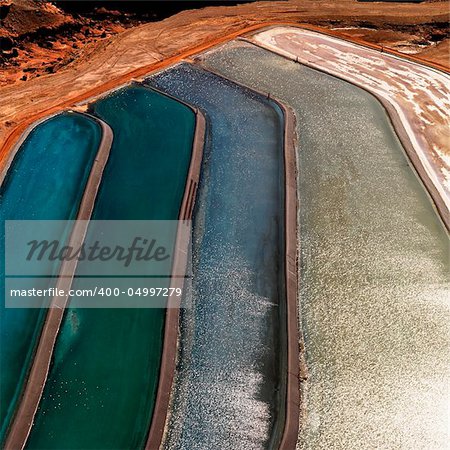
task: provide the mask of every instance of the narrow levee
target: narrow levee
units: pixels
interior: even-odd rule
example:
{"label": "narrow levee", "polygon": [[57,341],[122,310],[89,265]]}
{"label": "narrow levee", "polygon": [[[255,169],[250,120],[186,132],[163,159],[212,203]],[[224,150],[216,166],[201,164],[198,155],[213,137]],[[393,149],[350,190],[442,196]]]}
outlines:
{"label": "narrow levee", "polygon": [[193,448],[233,448],[267,448],[279,437],[274,435],[275,424],[280,418],[280,396],[284,396],[282,378],[286,374],[282,367],[281,330],[285,315],[281,305],[285,302],[284,251],[284,212],[283,113],[275,102],[210,73],[189,64],[182,64],[147,79],[147,83],[173,95],[201,109],[207,118],[207,133],[201,179],[194,217],[192,291],[181,313],[179,359],[167,432],[163,446],[170,449]]}
{"label": "narrow levee", "polygon": [[[0,383],[1,427],[0,441],[4,440],[21,395],[46,314],[48,310],[5,308],[5,248],[4,223],[8,220],[71,220],[76,218],[93,162],[101,141],[102,133],[99,124],[95,121],[79,114],[63,113],[48,119],[34,127],[24,139],[13,159],[0,188],[1,251],[0,266],[1,277],[0,294],[2,301],[0,312],[0,353],[1,375]],[[22,280],[23,288],[48,289],[48,279],[35,278]],[[45,268],[42,264],[43,275],[58,274],[60,262],[52,261]],[[72,225],[68,224],[58,229],[60,241],[65,241],[70,234]]]}
{"label": "narrow levee", "polygon": [[[154,405],[160,367],[165,310],[160,308],[128,309],[94,309],[73,307],[69,304],[56,345],[51,369],[27,447],[55,449],[77,448],[90,449],[137,448],[144,447]],[[177,220],[181,204],[190,162],[195,126],[195,114],[190,108],[157,92],[137,86],[130,86],[115,92],[91,105],[91,112],[109,124],[114,131],[114,140],[109,160],[105,169],[92,216],[92,220]],[[75,279],[74,289],[84,281]]]}
{"label": "narrow levee", "polygon": [[299,289],[301,325],[304,333],[309,376],[304,390],[298,449],[353,448],[443,448],[447,445],[450,368],[447,363],[450,353],[448,338],[449,302],[449,271],[448,235],[420,181],[411,167],[384,108],[372,95],[353,85],[247,43],[233,42],[203,56],[203,64],[250,87],[269,92],[291,106],[296,111],[298,131],[299,244],[300,248]]}

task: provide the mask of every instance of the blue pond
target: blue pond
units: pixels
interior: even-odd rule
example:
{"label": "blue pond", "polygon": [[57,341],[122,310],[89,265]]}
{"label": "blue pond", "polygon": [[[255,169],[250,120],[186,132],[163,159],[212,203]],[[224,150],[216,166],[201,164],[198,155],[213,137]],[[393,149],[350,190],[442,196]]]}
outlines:
{"label": "blue pond", "polygon": [[[83,115],[72,113],[64,113],[51,118],[39,125],[32,131],[19,150],[0,189],[0,242],[1,250],[0,267],[1,277],[0,294],[2,299],[0,313],[0,339],[1,389],[0,394],[1,416],[1,439],[2,441],[21,390],[44,315],[40,309],[17,309],[5,308],[4,295],[5,272],[4,257],[4,220],[65,220],[75,219],[89,173],[101,139],[101,129],[97,122]],[[61,238],[65,237],[70,230],[61,228]],[[58,266],[55,262],[52,272],[57,274]]]}
{"label": "blue pond", "polygon": [[274,102],[194,66],[182,64],[148,79],[147,83],[198,107],[205,113],[208,124],[205,152],[194,220],[192,308],[183,309],[181,324],[181,353],[174,402],[166,448],[176,449],[207,448],[242,448],[249,449],[265,447],[275,440],[279,413],[281,378],[279,361],[281,308],[284,298],[282,257],[283,229],[283,115]]}

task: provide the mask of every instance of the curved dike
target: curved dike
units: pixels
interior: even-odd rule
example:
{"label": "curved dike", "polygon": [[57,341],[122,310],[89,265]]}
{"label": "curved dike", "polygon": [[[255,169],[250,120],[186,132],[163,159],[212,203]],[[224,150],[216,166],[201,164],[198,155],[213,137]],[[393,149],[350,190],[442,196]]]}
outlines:
{"label": "curved dike", "polygon": [[[101,128],[95,121],[79,114],[63,113],[46,120],[33,129],[18,150],[0,189],[1,250],[0,265],[2,273],[0,291],[2,302],[0,313],[0,355],[1,377],[0,381],[1,429],[1,441],[3,439],[20,395],[46,311],[35,309],[6,309],[4,303],[4,250],[4,220],[75,220],[90,171],[101,140]],[[30,287],[46,289],[47,285],[38,286],[35,278],[30,281]],[[61,229],[61,239],[66,239],[70,229]],[[55,262],[51,269],[56,275],[60,266]]]}
{"label": "curved dike", "polygon": [[[138,448],[144,446],[152,414],[158,380],[165,312],[161,309],[89,309],[73,308],[69,305],[55,349],[52,366],[27,447],[32,448],[61,449],[78,448],[89,449]],[[142,87],[132,86],[115,92],[91,105],[92,112],[110,125],[114,133],[114,139],[109,159],[105,169],[92,216],[92,220],[177,220],[190,162],[195,125],[195,115],[190,108],[163,95]]]}
{"label": "curved dike", "polygon": [[450,367],[450,348],[448,340],[448,322],[450,313],[448,236],[425,190],[412,169],[383,107],[371,94],[347,82],[301,65],[247,43],[233,42],[203,57],[204,63],[225,76],[274,95],[294,108],[297,117],[298,137],[299,240],[300,252],[299,296],[309,376],[305,385],[304,410],[298,449],[355,448],[445,448],[447,444]]}
{"label": "curved dike", "polygon": [[172,449],[259,448],[268,446],[274,437],[274,425],[279,417],[280,361],[280,321],[285,319],[279,308],[285,297],[283,258],[284,244],[283,113],[274,102],[213,74],[187,64],[182,64],[146,80],[149,84],[194,105],[204,112],[208,123],[202,175],[194,218],[192,308],[182,310],[180,349],[180,362],[174,388],[173,405],[165,447]]}

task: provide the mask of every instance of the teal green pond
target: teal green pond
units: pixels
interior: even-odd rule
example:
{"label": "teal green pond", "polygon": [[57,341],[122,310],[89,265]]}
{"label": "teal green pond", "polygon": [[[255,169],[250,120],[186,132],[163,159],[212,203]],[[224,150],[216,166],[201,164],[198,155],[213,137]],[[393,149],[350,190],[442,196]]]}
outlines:
{"label": "teal green pond", "polygon": [[[34,449],[95,449],[140,448],[144,446],[152,415],[158,382],[165,314],[164,309],[86,309],[69,307],[64,319],[57,342],[49,376],[27,447]],[[97,197],[92,218],[96,220],[177,220],[182,200],[191,156],[195,124],[195,114],[190,108],[152,90],[134,85],[117,91],[91,105],[92,112],[110,125],[114,133],[114,140]]]}
{"label": "teal green pond", "polygon": [[[1,376],[0,381],[1,429],[0,442],[5,438],[5,434],[20,395],[45,314],[45,310],[5,308],[5,272],[4,221],[9,220],[75,220],[88,177],[101,140],[101,128],[97,122],[83,115],[71,113],[62,113],[47,120],[34,128],[19,149],[9,169],[0,189],[1,253],[0,264],[1,281],[0,292],[1,297],[0,322],[0,356]],[[60,264],[54,263],[44,274],[57,273]],[[65,228],[60,230],[62,240],[68,235],[69,230]],[[35,278],[30,281],[31,287],[44,288],[49,285],[37,286]]]}

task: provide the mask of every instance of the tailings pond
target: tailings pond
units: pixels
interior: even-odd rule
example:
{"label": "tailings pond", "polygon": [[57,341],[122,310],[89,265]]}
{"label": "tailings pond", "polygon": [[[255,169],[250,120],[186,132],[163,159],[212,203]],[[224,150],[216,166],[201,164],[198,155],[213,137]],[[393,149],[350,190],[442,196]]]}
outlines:
{"label": "tailings pond", "polygon": [[[0,381],[1,429],[0,442],[4,439],[6,430],[16,407],[30,363],[46,310],[5,308],[5,257],[4,224],[5,220],[72,220],[76,217],[90,171],[101,141],[101,128],[97,122],[83,115],[71,113],[63,113],[48,119],[34,128],[20,147],[9,169],[0,189],[1,251],[0,266],[1,278],[0,293],[2,300],[0,312],[0,357],[1,377]],[[22,281],[22,287],[27,288],[45,288],[49,287],[45,279],[39,284],[37,278]],[[42,275],[51,273],[58,274],[59,264],[53,262]],[[60,230],[60,239],[64,241],[71,230],[63,226]]]}

